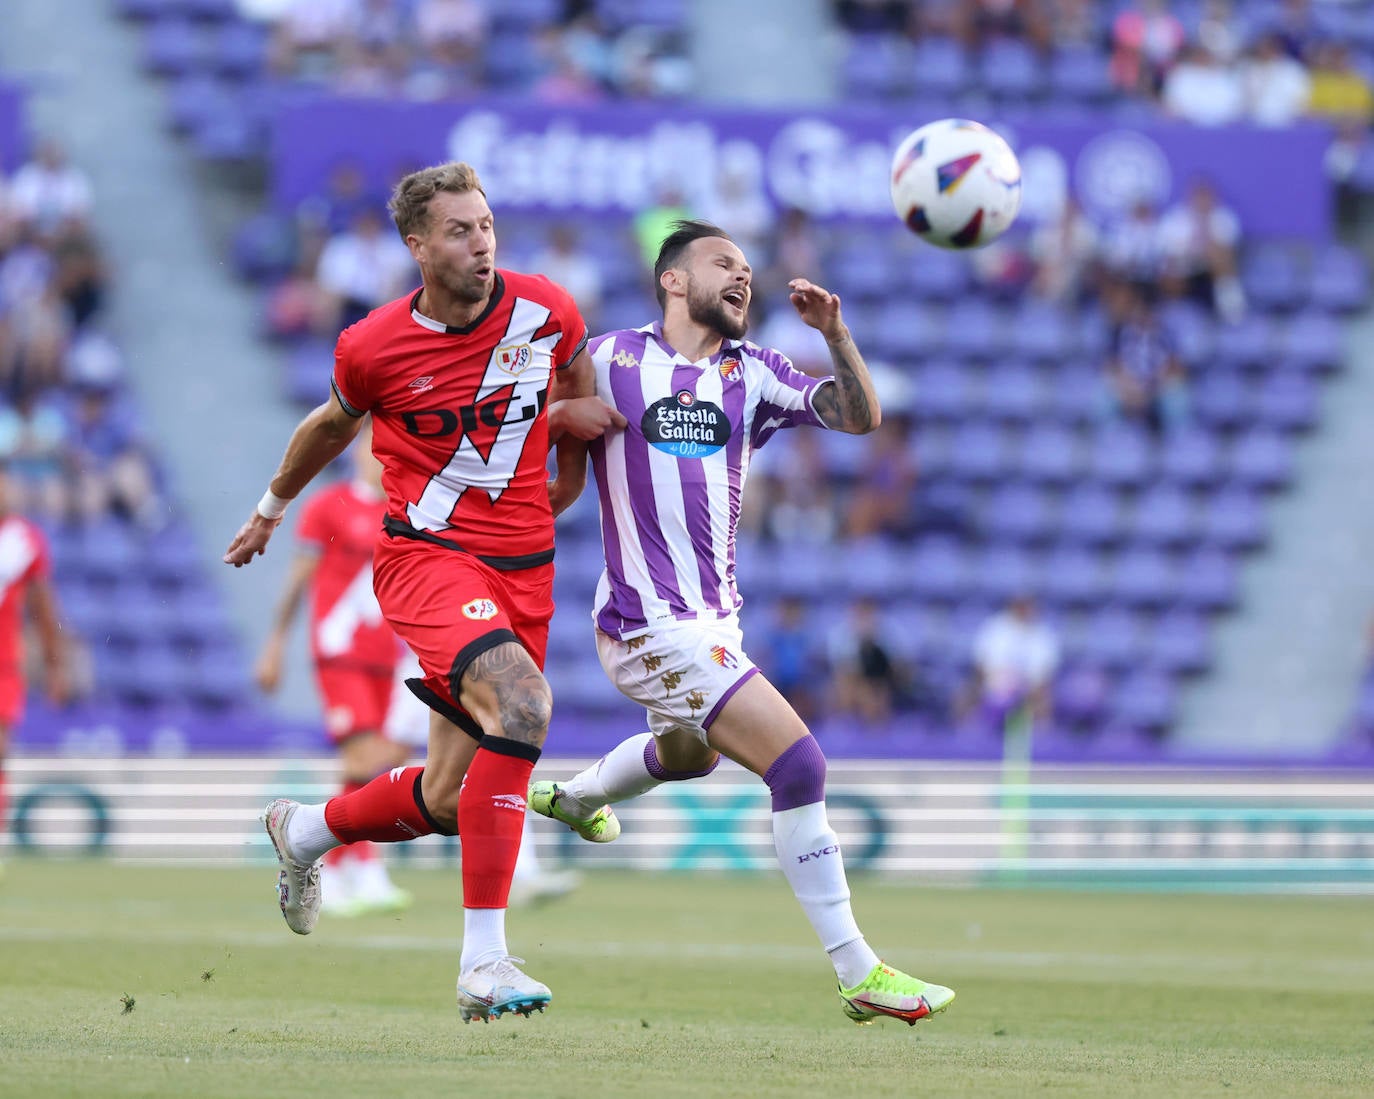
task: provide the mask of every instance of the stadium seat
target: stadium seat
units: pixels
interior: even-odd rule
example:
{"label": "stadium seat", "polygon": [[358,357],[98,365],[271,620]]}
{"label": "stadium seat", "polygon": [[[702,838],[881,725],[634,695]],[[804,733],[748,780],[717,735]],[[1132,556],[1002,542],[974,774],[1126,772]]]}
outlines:
{"label": "stadium seat", "polygon": [[1019,424],[1025,424],[1037,418],[1042,406],[1042,390],[1040,376],[1028,363],[1004,359],[989,368],[984,377],[982,405],[985,413],[1000,421]]}
{"label": "stadium seat", "polygon": [[1165,479],[1184,488],[1193,489],[1211,487],[1217,483],[1223,472],[1221,451],[1214,434],[1193,425],[1170,433],[1159,453],[1159,472]]}
{"label": "stadium seat", "polygon": [[1307,431],[1316,425],[1319,415],[1319,386],[1308,373],[1293,371],[1275,371],[1260,385],[1255,395],[1255,411],[1260,424],[1283,431]]}
{"label": "stadium seat", "polygon": [[1063,486],[1072,480],[1081,470],[1080,444],[1076,433],[1061,424],[1041,418],[1029,425],[1022,438],[1017,468],[1022,475],[1036,483],[1048,486]]}
{"label": "stadium seat", "polygon": [[1110,707],[1116,719],[1130,729],[1156,735],[1163,733],[1175,719],[1177,708],[1177,688],[1171,676],[1149,668],[1137,670],[1126,675],[1116,687]]}
{"label": "stadium seat", "polygon": [[1225,432],[1232,431],[1253,419],[1251,384],[1238,370],[1218,367],[1211,367],[1190,385],[1189,394],[1190,408],[1197,419],[1210,430]]}
{"label": "stadium seat", "polygon": [[1176,549],[1189,545],[1196,539],[1197,509],[1187,493],[1175,485],[1165,482],[1152,485],[1141,492],[1135,503],[1129,525],[1129,532],[1139,544],[1166,549]]}
{"label": "stadium seat", "polygon": [[1195,611],[1181,608],[1164,613],[1148,633],[1145,658],[1148,665],[1171,676],[1200,674],[1210,668],[1212,661],[1211,632],[1207,617]]}
{"label": "stadium seat", "polygon": [[974,407],[973,372],[967,364],[948,359],[935,359],[918,369],[915,382],[915,402],[918,416],[923,419],[958,421],[968,416]]}
{"label": "stadium seat", "polygon": [[1205,612],[1217,612],[1233,608],[1238,601],[1239,579],[1235,561],[1226,552],[1210,546],[1202,546],[1185,556],[1178,571],[1176,593],[1181,606]]}
{"label": "stadium seat", "polygon": [[1337,320],[1325,311],[1314,309],[1301,311],[1290,318],[1280,331],[1276,344],[1278,357],[1291,361],[1312,372],[1331,372],[1338,368],[1342,360],[1342,334]]}
{"label": "stadium seat", "polygon": [[924,246],[920,254],[904,256],[897,268],[902,286],[915,297],[935,301],[951,301],[968,291],[969,266],[965,258],[954,253]]}
{"label": "stadium seat", "polygon": [[1228,551],[1248,551],[1262,546],[1267,538],[1266,522],[1261,498],[1254,492],[1235,485],[1224,488],[1215,494],[1203,509],[1199,532],[1202,543]]}
{"label": "stadium seat", "polygon": [[1012,320],[1016,350],[1043,362],[1058,363],[1078,352],[1079,344],[1073,320],[1060,309],[1033,298],[1028,298],[1017,310]]}
{"label": "stadium seat", "polygon": [[1059,513],[1058,527],[1065,539],[1097,548],[1116,546],[1122,539],[1126,532],[1119,495],[1109,487],[1098,482],[1084,482],[1074,486],[1066,495]]}
{"label": "stadium seat", "polygon": [[941,95],[956,95],[963,92],[973,80],[966,52],[955,39],[934,35],[924,37],[916,43],[911,62],[915,89],[919,92]]}
{"label": "stadium seat", "polygon": [[199,25],[180,17],[157,18],[145,30],[143,67],[150,73],[160,77],[189,75],[206,66],[211,55],[206,32]]}
{"label": "stadium seat", "polygon": [[982,89],[1000,102],[1008,102],[1023,106],[1026,101],[1038,99],[1044,92],[1045,78],[1038,55],[1028,43],[1012,38],[997,38],[985,44],[977,65],[977,74]]}
{"label": "stadium seat", "polygon": [[1089,461],[1094,477],[1116,488],[1137,488],[1153,475],[1154,467],[1154,453],[1149,439],[1143,430],[1122,422],[1115,422],[1100,428],[1092,439]]}
{"label": "stadium seat", "polygon": [[1361,309],[1370,301],[1370,291],[1368,266],[1360,252],[1346,245],[1330,245],[1314,255],[1311,288],[1311,301],[1314,306],[1335,313],[1349,313]]}
{"label": "stadium seat", "polygon": [[1063,608],[1079,608],[1100,603],[1106,590],[1106,577],[1099,555],[1081,544],[1061,544],[1045,558],[1041,589],[1051,605]]}
{"label": "stadium seat", "polygon": [[1215,350],[1215,365],[1234,368],[1251,368],[1264,365],[1273,358],[1277,342],[1275,321],[1268,315],[1260,312],[1250,311],[1242,320],[1218,325],[1216,329]]}
{"label": "stadium seat", "polygon": [[1137,545],[1128,545],[1118,556],[1113,566],[1110,590],[1112,598],[1119,603],[1142,609],[1158,609],[1174,601],[1178,576],[1178,569],[1173,558],[1164,552]]}
{"label": "stadium seat", "polygon": [[1002,478],[1012,468],[1013,452],[1006,432],[991,422],[980,420],[969,420],[956,425],[953,429],[946,468],[950,476],[973,483],[986,483]]}
{"label": "stadium seat", "polygon": [[991,360],[1005,349],[1008,334],[1002,310],[983,297],[966,297],[957,300],[950,305],[944,318],[943,343],[946,349],[952,353],[981,360]]}
{"label": "stadium seat", "polygon": [[1252,489],[1275,490],[1285,487],[1291,482],[1293,471],[1291,448],[1285,436],[1271,428],[1253,427],[1240,434],[1233,443],[1228,459],[1231,475],[1239,484]]}
{"label": "stadium seat", "polygon": [[1108,67],[1108,59],[1102,50],[1089,46],[1065,46],[1055,50],[1049,61],[1047,76],[1051,100],[1070,100],[1096,104],[1106,100],[1113,90]]}
{"label": "stadium seat", "polygon": [[1076,651],[1082,659],[1097,666],[1119,673],[1138,664],[1143,650],[1143,635],[1138,614],[1125,606],[1110,604],[1099,608],[1087,616],[1077,640]]}
{"label": "stadium seat", "polygon": [[985,535],[997,541],[1025,545],[1039,545],[1048,540],[1055,529],[1045,491],[1020,482],[1012,482],[996,487],[989,496],[982,509],[980,527]]}
{"label": "stadium seat", "polygon": [[1247,252],[1242,259],[1240,270],[1242,284],[1251,305],[1265,311],[1288,312],[1306,303],[1308,278],[1304,265],[1293,247],[1286,243],[1271,243],[1258,246]]}

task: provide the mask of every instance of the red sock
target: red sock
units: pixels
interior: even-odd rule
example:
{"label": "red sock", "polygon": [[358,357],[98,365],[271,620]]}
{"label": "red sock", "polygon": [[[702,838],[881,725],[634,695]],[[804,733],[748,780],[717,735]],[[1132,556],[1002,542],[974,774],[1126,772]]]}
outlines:
{"label": "red sock", "polygon": [[422,766],[395,769],[380,776],[354,792],[329,799],[325,809],[326,826],[346,845],[362,839],[383,842],[400,842],[441,831],[429,817],[421,802],[419,788]]}
{"label": "red sock", "polygon": [[[324,862],[331,867],[336,867],[347,861],[367,861],[376,858],[373,845],[370,841],[363,840],[334,847],[324,855]],[[354,780],[344,780],[339,797],[356,793],[365,787],[367,783]]]}
{"label": "red sock", "polygon": [[466,772],[458,807],[459,830],[462,837],[462,876],[465,908],[507,908],[511,881],[520,846],[525,813],[526,792],[538,750],[508,739],[485,736]]}

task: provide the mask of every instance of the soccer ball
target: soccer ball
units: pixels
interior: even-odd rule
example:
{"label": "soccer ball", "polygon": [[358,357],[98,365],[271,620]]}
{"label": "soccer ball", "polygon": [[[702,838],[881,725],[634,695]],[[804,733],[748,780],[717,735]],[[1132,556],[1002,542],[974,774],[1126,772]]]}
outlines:
{"label": "soccer ball", "polygon": [[998,134],[979,123],[961,119],[945,119],[927,124],[912,132],[898,145],[892,161],[891,194],[895,211],[913,233],[932,244],[947,249],[979,248],[998,238],[1013,223],[1021,204],[1021,169],[1014,152]]}

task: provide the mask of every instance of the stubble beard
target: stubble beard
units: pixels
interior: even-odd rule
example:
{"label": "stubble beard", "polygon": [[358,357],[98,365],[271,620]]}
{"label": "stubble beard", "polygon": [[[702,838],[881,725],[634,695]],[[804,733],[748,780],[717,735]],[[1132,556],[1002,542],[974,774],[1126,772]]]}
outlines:
{"label": "stubble beard", "polygon": [[737,319],[728,312],[724,302],[718,297],[711,297],[698,292],[695,283],[689,289],[687,300],[689,320],[709,329],[728,339],[742,339],[748,330],[748,317],[746,308],[743,315]]}

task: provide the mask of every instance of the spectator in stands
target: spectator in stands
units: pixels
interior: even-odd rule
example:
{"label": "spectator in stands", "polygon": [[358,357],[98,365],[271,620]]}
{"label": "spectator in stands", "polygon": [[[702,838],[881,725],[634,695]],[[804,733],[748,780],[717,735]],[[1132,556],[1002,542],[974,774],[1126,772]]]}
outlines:
{"label": "spectator in stands", "polygon": [[[55,280],[50,278],[38,288],[37,294],[12,299],[5,323],[7,339],[0,341],[5,356],[0,362],[0,378],[12,394],[31,393],[55,386],[60,382],[62,367],[71,327],[68,313]],[[0,288],[0,299],[5,296]]]}
{"label": "spectator in stands", "polygon": [[1369,81],[1354,65],[1349,48],[1344,42],[1328,41],[1314,48],[1310,71],[1311,85],[1307,111],[1311,115],[1340,125],[1349,124],[1368,127],[1374,119],[1374,94]]}
{"label": "spectator in stands", "polygon": [[544,70],[535,82],[531,92],[533,97],[546,103],[567,104],[593,103],[606,98],[606,89],[596,73],[585,68],[580,57],[575,53],[564,29],[560,27],[546,27],[537,38],[537,52],[541,58]]}
{"label": "spectator in stands", "polygon": [[781,544],[830,545],[838,535],[840,527],[840,507],[835,487],[835,478],[828,468],[822,446],[814,433],[797,433],[774,441],[770,448],[759,451],[751,462],[751,473],[758,473],[763,480],[759,486],[745,495],[741,522],[745,529],[766,541]]}
{"label": "spectator in stands", "polygon": [[1109,399],[1114,412],[1123,418],[1140,423],[1156,435],[1179,424],[1186,416],[1185,370],[1168,334],[1148,300],[1137,291],[1125,287],[1121,292],[1121,319],[1113,326],[1105,369]]}
{"label": "spectator in stands", "polygon": [[1307,111],[1311,88],[1311,82],[1305,67],[1284,50],[1282,41],[1278,35],[1272,33],[1261,36],[1248,53],[1242,72],[1246,95],[1248,118],[1261,126],[1284,127],[1291,125]]}
{"label": "spectator in stands", "polygon": [[796,270],[823,271],[822,248],[819,232],[809,214],[799,207],[787,207],[781,212],[776,233],[772,237],[772,250],[766,262],[759,264],[754,276],[755,301],[768,300],[785,293],[788,281]]}
{"label": "spectator in stands", "polygon": [[820,696],[828,675],[824,653],[817,643],[816,632],[807,621],[807,600],[798,593],[783,595],[775,605],[769,620],[760,634],[760,644],[769,668],[769,679],[803,719],[809,722],[817,719],[821,710]]}
{"label": "spectator in stands", "polygon": [[52,245],[52,254],[56,270],[54,274],[56,289],[66,307],[70,324],[78,330],[98,313],[103,303],[108,277],[100,250],[94,237],[80,221],[69,219],[61,224]]}
{"label": "spectator in stands", "polygon": [[634,215],[633,230],[647,272],[651,272],[656,261],[661,243],[667,236],[676,222],[692,216],[687,205],[687,197],[675,181],[666,178],[656,182],[654,200]]}
{"label": "spectator in stands", "polygon": [[836,22],[848,32],[858,34],[878,34],[899,33],[904,29],[909,12],[910,5],[904,0],[834,0],[833,9]]}
{"label": "spectator in stands", "polygon": [[1163,272],[1164,258],[1159,229],[1159,216],[1154,203],[1142,196],[1134,202],[1125,216],[1108,223],[1103,235],[1100,254],[1107,274],[1115,281],[1123,282],[1151,299],[1158,292],[1158,282]]}
{"label": "spectator in stands", "polygon": [[1124,91],[1153,99],[1160,93],[1167,75],[1185,42],[1186,36],[1181,22],[1170,12],[1166,0],[1143,0],[1138,4],[1122,11],[1112,24],[1110,69],[1113,83]]}
{"label": "spectator in stands", "polygon": [[279,75],[320,83],[328,81],[337,69],[339,50],[356,32],[361,11],[358,0],[292,0],[275,26],[269,52],[269,66]]}
{"label": "spectator in stands", "polygon": [[1075,305],[1081,302],[1095,282],[1093,277],[1099,254],[1099,232],[1073,196],[1067,196],[1058,217],[1037,227],[1030,239],[1029,254],[1036,267],[1030,286],[1036,295],[1046,300],[1067,305]]}
{"label": "spectator in stands", "polygon": [[314,276],[318,261],[303,259],[288,275],[273,286],[267,296],[264,321],[267,335],[274,339],[288,341],[303,339],[316,334],[325,337],[334,336],[339,320],[336,301],[325,294]]}
{"label": "spectator in stands", "polygon": [[881,621],[879,603],[873,598],[861,598],[854,603],[847,620],[831,635],[829,656],[832,670],[831,695],[835,709],[840,713],[852,715],[868,726],[886,725],[900,706],[904,708],[908,700],[906,675],[897,662]]}
{"label": "spectator in stands", "polygon": [[359,212],[366,207],[383,205],[384,201],[368,193],[365,177],[359,165],[349,159],[335,163],[329,170],[323,192],[311,196],[300,203],[295,212],[297,231],[320,235],[326,240],[329,236],[346,230],[353,222]]}
{"label": "spectator in stands", "polygon": [[1027,592],[1013,598],[1003,610],[991,616],[979,629],[973,643],[973,679],[968,698],[980,721],[999,733],[1005,729],[1009,718],[1028,712],[1035,720],[1046,721],[1051,717],[1051,688],[1060,657],[1059,644],[1055,631],[1040,620],[1036,599]]}
{"label": "spectator in stands", "polygon": [[489,17],[487,7],[481,0],[418,0],[414,12],[414,22],[417,39],[423,48],[440,51],[454,62],[472,66],[478,64],[481,52],[487,38]]}
{"label": "spectator in stands", "polygon": [[917,518],[913,509],[918,483],[918,471],[912,446],[913,423],[909,416],[890,414],[879,429],[869,437],[864,460],[853,487],[846,495],[844,518],[844,536],[851,539],[878,537],[893,539],[910,539],[915,532]]}
{"label": "spectator in stands", "polygon": [[1236,123],[1244,117],[1246,106],[1245,87],[1237,64],[1199,42],[1186,48],[1165,78],[1162,95],[1164,109],[1172,116],[1198,126],[1223,126]]}
{"label": "spectator in stands", "polygon": [[545,246],[532,260],[531,269],[542,273],[572,294],[590,330],[599,331],[598,318],[602,302],[603,286],[600,267],[580,245],[579,234],[572,221],[559,221],[550,228]]}
{"label": "spectator in stands", "polygon": [[1237,274],[1237,254],[1241,233],[1239,219],[1230,208],[1219,202],[1212,186],[1207,180],[1200,178],[1193,181],[1184,200],[1167,211],[1160,220],[1159,235],[1164,257],[1162,286],[1166,294],[1173,297],[1186,296],[1217,312],[1224,319],[1233,323],[1242,318],[1246,307],[1245,295]]}
{"label": "spectator in stands", "polygon": [[52,140],[44,140],[37,145],[32,159],[16,172],[11,184],[9,201],[12,213],[20,222],[32,227],[41,234],[54,234],[64,223],[85,221],[89,216],[92,199],[91,186],[85,174],[70,164],[62,147]]}
{"label": "spectator in stands", "polygon": [[17,510],[49,520],[65,520],[71,513],[66,474],[71,464],[71,426],[54,395],[30,389],[17,393],[11,405],[0,407],[0,461],[7,465],[14,505]]}
{"label": "spectator in stands", "polygon": [[326,313],[332,320],[330,327],[335,333],[358,321],[373,309],[396,297],[418,279],[415,265],[408,250],[395,234],[385,230],[381,216],[375,208],[368,206],[356,211],[350,228],[329,239],[320,256],[316,277],[327,300]]}
{"label": "spectator in stands", "polygon": [[74,511],[88,521],[109,513],[132,521],[149,531],[164,526],[170,512],[160,493],[147,445],[137,428],[131,410],[120,406],[112,389],[89,384],[75,390],[71,420],[70,460],[73,476]]}
{"label": "spectator in stands", "polygon": [[966,0],[953,8],[955,35],[970,49],[977,49],[998,38],[1022,40],[1040,50],[1046,50],[1052,42],[1052,32],[1041,0]]}

